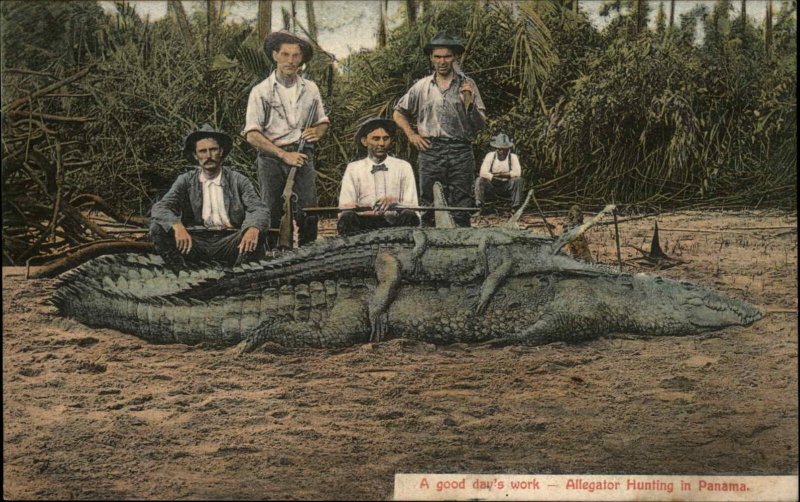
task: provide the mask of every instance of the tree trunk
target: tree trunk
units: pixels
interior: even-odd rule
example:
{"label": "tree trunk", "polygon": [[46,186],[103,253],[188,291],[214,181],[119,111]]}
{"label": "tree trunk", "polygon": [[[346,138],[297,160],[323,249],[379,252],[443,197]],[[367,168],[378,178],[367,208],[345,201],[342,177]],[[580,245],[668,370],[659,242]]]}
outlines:
{"label": "tree trunk", "polygon": [[633,38],[639,37],[640,29],[641,7],[641,0],[633,0],[633,20],[634,22],[632,26],[633,30]]}
{"label": "tree trunk", "polygon": [[215,0],[206,0],[207,14],[206,41],[206,57],[210,57],[211,53],[211,49],[213,41],[213,30],[214,32],[215,21],[217,18],[215,6]]}
{"label": "tree trunk", "polygon": [[386,46],[387,42],[386,20],[385,9],[385,1],[379,1],[379,15],[378,38],[377,42],[378,48],[382,48]]}
{"label": "tree trunk", "polygon": [[168,5],[168,10],[172,12],[179,29],[187,47],[191,47],[194,41],[191,24],[190,23],[182,3],[180,0],[169,0]]}
{"label": "tree trunk", "polygon": [[318,29],[315,15],[314,6],[314,0],[307,0],[305,1],[307,16],[307,24],[308,32],[314,41],[316,41],[318,37]]}
{"label": "tree trunk", "polygon": [[272,13],[272,0],[259,0],[258,5],[258,15],[257,20],[259,40],[264,40],[271,31]]}
{"label": "tree trunk", "polygon": [[215,19],[217,24],[221,23],[223,18],[223,13],[225,5],[225,0],[214,0],[215,4],[215,12],[216,16]]}
{"label": "tree trunk", "polygon": [[285,7],[282,7],[283,27],[284,31],[291,31],[291,15],[289,11],[287,11]]}
{"label": "tree trunk", "polygon": [[773,36],[772,4],[772,0],[768,0],[766,5],[765,28],[765,48],[768,59],[770,57],[772,52]]}
{"label": "tree trunk", "polygon": [[417,9],[416,0],[406,0],[405,3],[406,7],[406,11],[407,23],[409,27],[413,26],[415,24],[417,15]]}
{"label": "tree trunk", "polygon": [[675,1],[677,0],[670,0],[670,9],[669,24],[669,28],[672,29],[674,24],[675,6]]}
{"label": "tree trunk", "polygon": [[426,13],[430,12],[431,4],[430,0],[422,0],[422,11]]}
{"label": "tree trunk", "polygon": [[296,0],[291,0],[291,30],[292,32],[296,32],[296,23],[297,9],[297,5]]}

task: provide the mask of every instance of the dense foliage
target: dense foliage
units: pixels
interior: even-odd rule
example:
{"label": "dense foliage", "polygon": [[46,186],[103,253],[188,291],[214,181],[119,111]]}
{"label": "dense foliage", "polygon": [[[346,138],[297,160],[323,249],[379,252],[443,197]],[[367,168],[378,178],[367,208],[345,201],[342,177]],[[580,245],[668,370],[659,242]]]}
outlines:
{"label": "dense foliage", "polygon": [[[414,81],[431,70],[420,48],[442,28],[461,34],[467,43],[462,69],[476,80],[488,110],[489,126],[479,134],[475,147],[478,159],[488,150],[489,137],[502,128],[514,138],[527,178],[541,202],[558,208],[577,201],[589,205],[610,202],[667,206],[706,205],[796,207],[796,1],[779,3],[769,26],[732,14],[731,0],[718,0],[712,9],[699,7],[668,26],[662,1],[608,1],[605,11],[611,20],[602,32],[593,26],[583,11],[562,0],[507,2],[487,0],[434,3],[422,11],[411,27],[405,24],[390,32],[384,47],[354,54],[339,63],[319,46],[305,72],[320,85],[333,125],[319,152],[321,203],[334,203],[344,165],[360,154],[352,141],[356,125],[368,115],[391,116],[392,107]],[[72,200],[84,193],[97,194],[123,213],[145,214],[157,192],[164,190],[187,162],[180,156],[182,137],[193,127],[206,121],[237,136],[242,127],[248,90],[271,70],[253,25],[225,21],[221,14],[196,12],[187,19],[171,5],[171,15],[156,21],[141,18],[126,2],[117,2],[117,14],[109,16],[94,2],[9,2],[0,4],[2,19],[3,192],[47,205],[47,200]],[[251,174],[256,152],[239,137],[227,163]],[[3,224],[30,216],[19,198],[15,207],[3,202]],[[400,137],[395,152],[415,163],[415,153]],[[46,88],[87,68],[87,73],[52,90]],[[643,20],[657,5],[656,24],[650,29]],[[696,36],[701,22],[703,39]],[[303,31],[303,21],[292,23]]]}

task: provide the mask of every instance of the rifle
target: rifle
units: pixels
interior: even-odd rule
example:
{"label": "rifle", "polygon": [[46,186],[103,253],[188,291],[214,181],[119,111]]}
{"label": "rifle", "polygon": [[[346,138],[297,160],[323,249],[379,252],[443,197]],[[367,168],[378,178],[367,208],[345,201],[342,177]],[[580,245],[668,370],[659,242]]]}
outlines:
{"label": "rifle", "polygon": [[[280,232],[278,242],[278,246],[282,248],[289,249],[293,248],[294,232],[293,220],[294,216],[294,206],[297,198],[293,191],[295,174],[298,166],[292,165],[288,175],[282,196],[283,200],[283,208],[280,225]],[[310,111],[303,128],[304,131],[312,126],[316,114],[317,104],[316,99],[312,104]],[[297,152],[302,153],[306,143],[306,138],[301,138],[299,142]]]}
{"label": "rifle", "polygon": [[[303,208],[303,211],[309,213],[332,213],[346,211],[364,212],[374,210],[374,207],[366,206],[347,207],[328,206],[324,207],[311,207]],[[403,210],[420,211],[466,211],[473,212],[478,211],[479,208],[473,207],[432,207],[410,206],[394,206],[387,210],[390,211],[399,211]]]}

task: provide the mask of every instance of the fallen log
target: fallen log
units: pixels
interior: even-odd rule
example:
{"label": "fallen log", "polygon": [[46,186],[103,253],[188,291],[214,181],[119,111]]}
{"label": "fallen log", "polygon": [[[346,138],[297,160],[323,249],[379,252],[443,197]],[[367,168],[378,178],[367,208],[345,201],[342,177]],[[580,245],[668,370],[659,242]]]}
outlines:
{"label": "fallen log", "polygon": [[26,278],[31,279],[50,278],[80,265],[91,259],[107,254],[114,254],[134,252],[147,253],[155,252],[152,242],[124,241],[107,241],[92,244],[81,249],[75,252],[50,262],[31,272],[29,263],[26,272]]}

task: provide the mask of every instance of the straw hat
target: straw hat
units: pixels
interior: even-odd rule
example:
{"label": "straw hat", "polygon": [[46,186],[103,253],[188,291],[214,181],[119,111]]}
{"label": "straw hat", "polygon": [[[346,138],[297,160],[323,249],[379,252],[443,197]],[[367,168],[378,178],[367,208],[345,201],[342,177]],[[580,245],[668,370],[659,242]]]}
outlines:
{"label": "straw hat", "polygon": [[492,137],[490,144],[491,147],[500,149],[509,148],[513,148],[514,144],[509,136],[505,132],[501,132]]}

